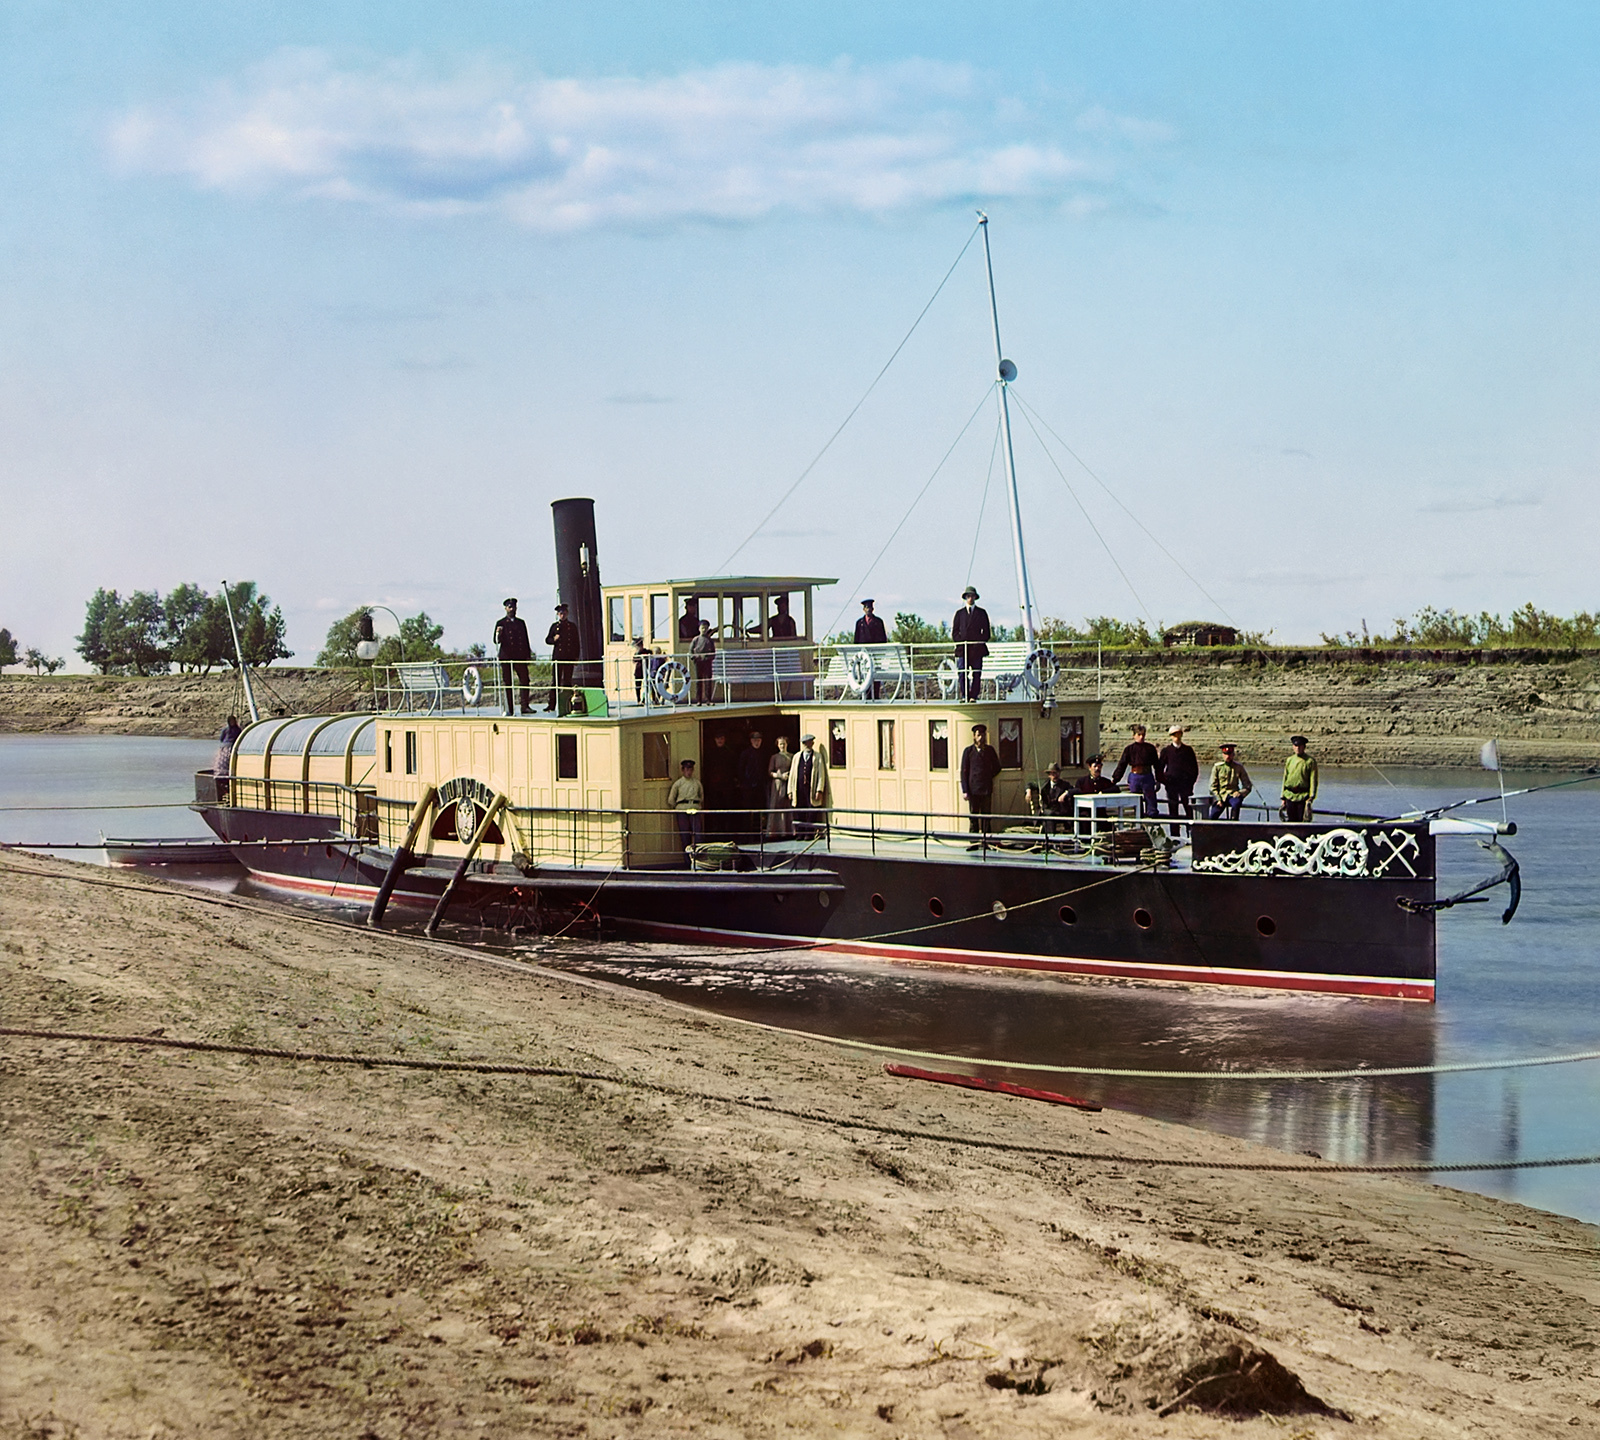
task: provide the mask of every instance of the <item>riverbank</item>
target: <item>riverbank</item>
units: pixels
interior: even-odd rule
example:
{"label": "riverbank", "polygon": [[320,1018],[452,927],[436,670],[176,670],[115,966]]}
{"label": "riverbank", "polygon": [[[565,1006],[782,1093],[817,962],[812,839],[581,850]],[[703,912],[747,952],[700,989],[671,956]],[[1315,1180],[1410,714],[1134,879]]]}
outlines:
{"label": "riverbank", "polygon": [[[1122,1113],[1092,1113],[890,1079],[870,1059],[530,968],[326,925],[292,912],[11,853],[0,860],[0,941],[9,1025],[428,1058],[489,1057],[619,1078],[437,1074],[14,1038],[0,1041],[5,1090],[0,1425],[22,1435],[778,1435],[1410,1436],[1567,1436],[1600,1425],[1595,1308],[1600,1305],[1600,1233],[1595,1227],[1409,1180],[1344,1174],[1145,1167],[1137,1157],[1271,1165],[1294,1157]],[[1262,1394],[1299,1395],[1299,1415],[1238,1420],[1165,1407],[1216,1395],[1243,1359]],[[1118,1163],[1027,1154],[1025,1146],[1120,1155]]]}
{"label": "riverbank", "polygon": [[[1105,745],[1118,754],[1132,723],[1142,720],[1158,738],[1175,721],[1189,726],[1189,739],[1208,759],[1222,738],[1239,742],[1247,764],[1275,765],[1286,751],[1285,737],[1297,731],[1309,735],[1312,752],[1325,764],[1475,768],[1482,740],[1498,738],[1508,767],[1557,771],[1581,770],[1600,761],[1600,661],[1590,658],[1509,659],[1494,663],[1364,657],[1358,653],[1246,652],[1229,659],[1202,651],[1115,656],[1102,672],[1082,667],[1065,670],[1056,688],[1063,700],[1103,690]],[[228,714],[244,709],[237,679],[230,673],[144,677],[8,677],[0,681],[0,731],[212,737]],[[367,672],[273,668],[256,676],[264,711],[282,714],[364,707],[371,702]]]}

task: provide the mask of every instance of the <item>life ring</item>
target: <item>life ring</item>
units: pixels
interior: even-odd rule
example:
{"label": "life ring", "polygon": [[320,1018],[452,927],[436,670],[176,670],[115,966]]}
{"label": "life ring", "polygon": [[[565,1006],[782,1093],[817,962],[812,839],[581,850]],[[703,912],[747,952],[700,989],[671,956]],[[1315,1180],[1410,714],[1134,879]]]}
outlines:
{"label": "life ring", "polygon": [[464,700],[468,706],[476,706],[480,701],[482,694],[482,676],[477,666],[469,666],[464,670],[462,679],[461,690]]}
{"label": "life ring", "polygon": [[674,659],[665,659],[655,668],[650,680],[652,691],[659,703],[670,705],[683,703],[689,694],[690,686],[689,674],[682,664]]}
{"label": "life ring", "polygon": [[1041,695],[1049,691],[1054,684],[1059,672],[1059,664],[1053,652],[1048,649],[1041,648],[1033,651],[1028,658],[1024,670],[1025,677],[1030,687],[1036,695]]}
{"label": "life ring", "polygon": [[849,687],[852,693],[859,696],[869,693],[876,675],[876,662],[870,651],[863,649],[854,649],[849,652],[846,659],[846,665]]}
{"label": "life ring", "polygon": [[941,697],[947,700],[955,695],[960,675],[955,656],[945,656],[936,669],[936,676]]}

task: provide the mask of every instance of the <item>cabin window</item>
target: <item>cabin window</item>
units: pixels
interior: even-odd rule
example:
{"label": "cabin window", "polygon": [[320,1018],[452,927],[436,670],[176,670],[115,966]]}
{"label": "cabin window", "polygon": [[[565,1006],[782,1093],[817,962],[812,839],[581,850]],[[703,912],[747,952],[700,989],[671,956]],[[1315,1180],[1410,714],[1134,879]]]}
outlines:
{"label": "cabin window", "polygon": [[653,641],[668,641],[672,640],[671,629],[671,615],[670,596],[665,593],[652,593],[650,597],[650,627],[649,638]]}
{"label": "cabin window", "polygon": [[1002,719],[998,722],[998,742],[997,749],[1002,769],[1021,769],[1023,765],[1022,744],[1022,728],[1020,719]]}
{"label": "cabin window", "polygon": [[843,719],[830,719],[828,723],[828,757],[830,766],[834,768],[844,768],[847,764],[847,721]]}
{"label": "cabin window", "polygon": [[671,779],[670,752],[670,734],[663,732],[646,732],[643,736],[643,777],[646,781]]}
{"label": "cabin window", "polygon": [[929,769],[934,770],[950,770],[949,752],[949,721],[945,719],[929,720]]}
{"label": "cabin window", "polygon": [[1060,721],[1060,746],[1059,763],[1064,767],[1081,767],[1084,763],[1084,718],[1080,716],[1061,716]]}
{"label": "cabin window", "polygon": [[404,732],[405,748],[405,774],[410,775],[418,774],[418,756],[417,733],[409,730]]}
{"label": "cabin window", "polygon": [[629,597],[629,639],[643,638],[644,634],[645,598],[642,594]]}
{"label": "cabin window", "polygon": [[717,597],[713,596],[686,596],[683,601],[683,610],[678,621],[678,636],[681,641],[691,641],[698,633],[699,622],[703,619],[709,621],[715,634],[718,629]]}
{"label": "cabin window", "polygon": [[878,769],[891,771],[895,769],[895,722],[891,719],[878,721]]}
{"label": "cabin window", "polygon": [[625,627],[625,597],[613,596],[608,598],[608,638],[610,642],[618,643],[626,640]]}
{"label": "cabin window", "polygon": [[574,734],[559,734],[555,735],[556,757],[556,779],[574,781],[578,779],[578,736]]}
{"label": "cabin window", "polygon": [[392,758],[392,731],[385,729],[384,734],[384,773],[392,773],[393,769]]}

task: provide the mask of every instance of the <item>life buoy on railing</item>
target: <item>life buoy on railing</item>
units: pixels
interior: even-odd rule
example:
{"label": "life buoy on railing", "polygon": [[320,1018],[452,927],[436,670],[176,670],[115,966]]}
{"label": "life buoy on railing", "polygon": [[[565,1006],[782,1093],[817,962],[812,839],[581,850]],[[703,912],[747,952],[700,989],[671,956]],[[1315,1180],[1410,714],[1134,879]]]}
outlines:
{"label": "life buoy on railing", "polygon": [[1054,684],[1059,672],[1059,664],[1052,650],[1041,648],[1033,651],[1028,658],[1024,670],[1026,680],[1036,695],[1042,695],[1049,691]]}
{"label": "life buoy on railing", "polygon": [[651,689],[659,703],[669,705],[680,704],[687,698],[690,688],[690,677],[684,666],[675,659],[664,659],[654,670],[650,678]]}
{"label": "life buoy on railing", "polygon": [[846,665],[849,688],[853,694],[863,695],[869,692],[876,676],[876,662],[870,651],[863,649],[854,649],[847,654]]}
{"label": "life buoy on railing", "polygon": [[476,706],[480,701],[482,694],[482,676],[477,666],[468,666],[463,673],[461,691],[466,704],[470,706]]}
{"label": "life buoy on railing", "polygon": [[946,655],[940,662],[935,672],[941,697],[948,700],[955,694],[959,678],[959,670],[955,657]]}

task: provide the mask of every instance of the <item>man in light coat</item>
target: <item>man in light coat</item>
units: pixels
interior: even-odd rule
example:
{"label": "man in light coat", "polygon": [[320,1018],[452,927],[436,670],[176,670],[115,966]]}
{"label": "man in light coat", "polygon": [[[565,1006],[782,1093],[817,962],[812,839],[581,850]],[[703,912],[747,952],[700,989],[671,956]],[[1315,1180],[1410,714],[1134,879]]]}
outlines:
{"label": "man in light coat", "polygon": [[801,748],[791,767],[789,785],[794,813],[795,835],[804,838],[813,837],[822,822],[821,817],[831,804],[831,793],[826,755],[816,746],[814,735],[806,734],[801,736]]}

